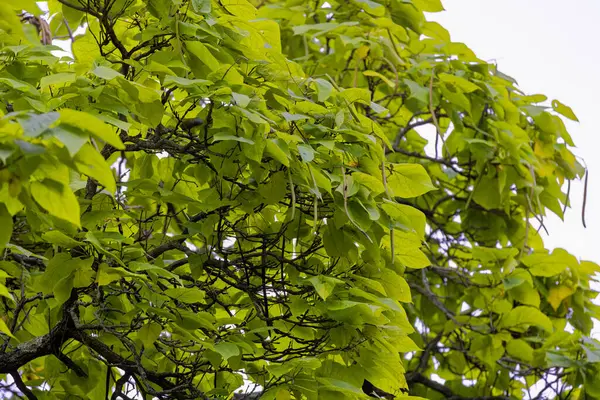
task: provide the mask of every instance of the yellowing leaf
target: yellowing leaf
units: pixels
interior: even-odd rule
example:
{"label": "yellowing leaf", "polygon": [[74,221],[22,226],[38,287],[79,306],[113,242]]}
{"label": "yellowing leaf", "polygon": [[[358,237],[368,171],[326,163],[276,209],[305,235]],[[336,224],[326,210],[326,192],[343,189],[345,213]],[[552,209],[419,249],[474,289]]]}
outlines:
{"label": "yellowing leaf", "polygon": [[284,389],[279,389],[276,394],[275,399],[278,400],[291,400],[292,398],[289,391]]}
{"label": "yellowing leaf", "polygon": [[355,52],[355,56],[362,60],[363,59],[365,59],[368,55],[370,49],[369,46],[363,45],[362,44]]}
{"label": "yellowing leaf", "polygon": [[547,299],[551,305],[556,311],[558,309],[563,300],[572,295],[576,291],[572,288],[564,285],[560,285],[560,286],[550,289]]}

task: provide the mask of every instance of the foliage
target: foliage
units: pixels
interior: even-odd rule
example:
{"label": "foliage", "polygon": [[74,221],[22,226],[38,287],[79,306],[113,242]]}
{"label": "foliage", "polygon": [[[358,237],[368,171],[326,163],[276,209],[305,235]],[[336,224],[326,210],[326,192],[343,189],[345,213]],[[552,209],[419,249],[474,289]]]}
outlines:
{"label": "foliage", "polygon": [[19,20],[20,10],[39,15],[35,1],[4,0],[0,6],[0,247],[1,344],[0,369],[8,390],[32,399],[226,399],[243,384],[264,399],[359,399],[374,396],[441,399],[600,398],[600,344],[589,337],[593,319],[599,314],[589,282],[600,268],[558,249],[548,253],[539,234],[547,211],[562,216],[569,203],[563,187],[586,172],[571,151],[573,143],[560,116],[576,119],[571,109],[557,101],[545,107],[546,96],[522,94],[514,80],[478,58],[464,44],[452,42],[446,30],[423,14],[443,10],[439,0],[328,1],[278,0],[48,0],[51,35],[71,38],[73,58],[56,54],[57,47],[40,44],[37,27]]}

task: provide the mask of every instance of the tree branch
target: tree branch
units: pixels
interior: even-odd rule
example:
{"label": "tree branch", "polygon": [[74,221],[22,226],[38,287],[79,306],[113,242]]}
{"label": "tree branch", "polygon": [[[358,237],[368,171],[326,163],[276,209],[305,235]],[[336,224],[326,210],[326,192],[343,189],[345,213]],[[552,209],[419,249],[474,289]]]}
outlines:
{"label": "tree branch", "polygon": [[459,396],[454,394],[451,389],[446,386],[445,385],[427,378],[421,374],[417,373],[407,378],[407,383],[412,384],[419,384],[423,385],[440,393],[448,400],[510,400],[510,397],[506,396],[489,396],[469,397],[465,397]]}

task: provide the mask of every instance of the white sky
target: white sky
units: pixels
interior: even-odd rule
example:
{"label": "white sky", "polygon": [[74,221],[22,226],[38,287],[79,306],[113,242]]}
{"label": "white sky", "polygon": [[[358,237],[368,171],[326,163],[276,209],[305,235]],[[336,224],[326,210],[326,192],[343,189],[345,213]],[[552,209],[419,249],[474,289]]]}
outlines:
{"label": "white sky", "polygon": [[574,153],[584,159],[591,171],[589,176],[586,217],[587,229],[582,228],[581,211],[583,195],[583,184],[573,184],[571,190],[571,209],[567,211],[564,224],[558,217],[549,217],[545,224],[551,235],[544,238],[547,248],[563,247],[581,259],[600,262],[600,211],[596,205],[600,194],[600,161],[597,150],[600,142],[599,122],[595,119],[600,116],[600,78],[596,73],[600,66],[600,53],[597,48],[597,42],[600,37],[600,24],[596,21],[600,13],[600,0],[442,0],[447,11],[430,15],[429,19],[437,21],[449,30],[453,41],[464,42],[482,59],[497,62],[500,70],[516,79],[524,92],[545,94],[550,100],[557,99],[572,107],[581,123],[566,123],[577,147]]}

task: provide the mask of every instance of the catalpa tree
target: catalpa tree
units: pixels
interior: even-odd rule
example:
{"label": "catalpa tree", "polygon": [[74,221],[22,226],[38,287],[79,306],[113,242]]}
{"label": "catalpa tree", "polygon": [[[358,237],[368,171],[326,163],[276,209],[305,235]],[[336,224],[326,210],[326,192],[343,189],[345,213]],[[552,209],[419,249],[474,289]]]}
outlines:
{"label": "catalpa tree", "polygon": [[[423,15],[443,10],[439,0],[48,0],[3,0],[0,5],[0,370],[3,396],[33,399],[363,399],[371,397],[403,399],[600,399],[600,343],[590,338],[593,319],[600,314],[589,283],[600,267],[561,250],[545,251],[539,232],[549,211],[561,217],[569,205],[568,183],[585,175],[585,169],[570,150],[574,146],[561,118],[577,119],[568,105],[519,91],[516,82],[451,38],[444,28]],[[69,56],[51,43],[67,38]]]}

